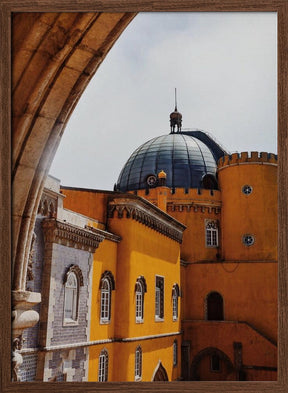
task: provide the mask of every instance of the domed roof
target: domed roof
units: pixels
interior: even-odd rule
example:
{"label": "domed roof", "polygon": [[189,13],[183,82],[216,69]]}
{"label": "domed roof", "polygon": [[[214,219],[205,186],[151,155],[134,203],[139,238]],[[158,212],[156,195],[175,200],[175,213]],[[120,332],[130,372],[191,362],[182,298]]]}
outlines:
{"label": "domed roof", "polygon": [[[219,146],[209,137],[204,133],[200,131],[195,132],[171,133],[167,135],[159,136],[150,140],[142,145],[134,151],[124,166],[120,174],[115,189],[121,191],[128,191],[148,188],[157,185],[157,175],[162,169],[167,175],[166,186],[172,188],[210,188],[217,189],[216,170],[217,168],[216,161],[223,151],[219,151]],[[205,180],[205,175],[208,175],[209,181]]]}

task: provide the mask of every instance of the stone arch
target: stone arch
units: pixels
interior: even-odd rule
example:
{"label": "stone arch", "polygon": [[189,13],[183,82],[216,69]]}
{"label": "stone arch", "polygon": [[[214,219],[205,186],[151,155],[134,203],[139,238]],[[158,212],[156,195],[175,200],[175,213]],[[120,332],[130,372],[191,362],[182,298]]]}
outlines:
{"label": "stone arch", "polygon": [[101,276],[100,281],[99,289],[101,289],[101,284],[104,279],[106,279],[110,282],[109,283],[111,290],[115,290],[115,280],[113,275],[111,271],[109,271],[107,270],[103,272]]}
{"label": "stone arch", "polygon": [[75,273],[76,276],[79,284],[80,286],[84,286],[84,280],[83,276],[82,271],[79,267],[78,265],[70,265],[66,271],[64,275],[63,282],[64,286],[70,273]]}
{"label": "stone arch", "polygon": [[12,118],[13,146],[12,169],[13,203],[13,281],[12,288],[19,291],[25,289],[26,274],[28,257],[35,219],[45,179],[60,141],[66,124],[74,108],[90,80],[117,39],[137,13],[76,13],[41,13],[14,13],[12,20],[13,41],[12,46],[12,99],[13,109]]}
{"label": "stone arch", "polygon": [[191,376],[191,380],[195,380],[197,381],[201,380],[201,377],[199,373],[199,366],[201,362],[204,358],[209,357],[213,355],[217,355],[219,358],[224,364],[226,368],[227,372],[225,378],[226,379],[230,379],[234,371],[234,367],[233,364],[230,359],[224,352],[217,348],[213,347],[208,347],[199,352],[194,358],[191,365],[191,370],[190,374]]}
{"label": "stone arch", "polygon": [[162,364],[162,363],[160,360],[154,372],[152,379],[152,381],[168,381],[168,375],[166,370]]}

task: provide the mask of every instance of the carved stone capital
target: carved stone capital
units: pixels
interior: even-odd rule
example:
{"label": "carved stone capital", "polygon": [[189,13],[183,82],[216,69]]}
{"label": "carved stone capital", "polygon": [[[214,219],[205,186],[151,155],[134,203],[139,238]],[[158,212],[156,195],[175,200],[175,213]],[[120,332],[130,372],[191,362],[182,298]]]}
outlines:
{"label": "carved stone capital", "polygon": [[32,307],[41,302],[41,295],[42,294],[28,291],[12,291],[13,310],[12,313],[12,335],[13,339],[17,337],[22,335],[23,330],[34,326],[38,322],[39,318],[39,313],[32,309]]}

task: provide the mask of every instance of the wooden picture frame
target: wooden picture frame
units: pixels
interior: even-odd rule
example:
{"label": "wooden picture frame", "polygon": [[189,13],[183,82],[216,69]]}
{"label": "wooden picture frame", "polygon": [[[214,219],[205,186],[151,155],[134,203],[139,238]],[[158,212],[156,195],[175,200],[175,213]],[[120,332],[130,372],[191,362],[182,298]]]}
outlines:
{"label": "wooden picture frame", "polygon": [[[1,387],[2,392],[70,392],[127,392],[131,391],[144,392],[276,392],[288,392],[288,386],[288,280],[288,237],[286,233],[288,226],[288,119],[288,0],[209,0],[205,1],[195,0],[144,0],[137,2],[130,0],[119,1],[115,0],[94,1],[90,0],[67,1],[41,0],[36,1],[22,0],[1,0],[0,6],[1,12],[1,36],[1,94],[0,98],[1,108],[0,116],[1,120],[1,160],[0,164],[1,182],[1,212],[0,217],[1,239],[1,283],[0,287],[1,309]],[[75,383],[11,382],[11,265],[11,130],[11,24],[11,15],[15,12],[67,12],[93,12],[97,11],[110,12],[170,11],[249,12],[277,12],[278,16],[278,153],[279,160],[278,171],[278,230],[278,253],[279,257],[278,280],[279,289],[278,302],[279,313],[278,382],[194,382],[143,382],[139,383],[125,382],[99,384],[90,382]]]}

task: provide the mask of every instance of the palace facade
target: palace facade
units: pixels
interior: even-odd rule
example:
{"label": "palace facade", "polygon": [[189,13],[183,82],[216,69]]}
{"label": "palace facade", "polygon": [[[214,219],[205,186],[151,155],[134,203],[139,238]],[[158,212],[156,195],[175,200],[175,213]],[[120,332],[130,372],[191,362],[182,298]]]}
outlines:
{"label": "palace facade", "polygon": [[152,139],[135,150],[123,168],[113,191],[105,191],[61,186],[59,180],[48,176],[39,207],[27,276],[27,290],[42,293],[42,302],[38,307],[40,321],[35,327],[26,330],[22,350],[21,380],[68,381],[237,380],[277,380],[277,155],[265,152],[237,153],[230,155],[205,132],[197,130],[182,130],[182,116],[176,109],[170,116],[170,133]]}

